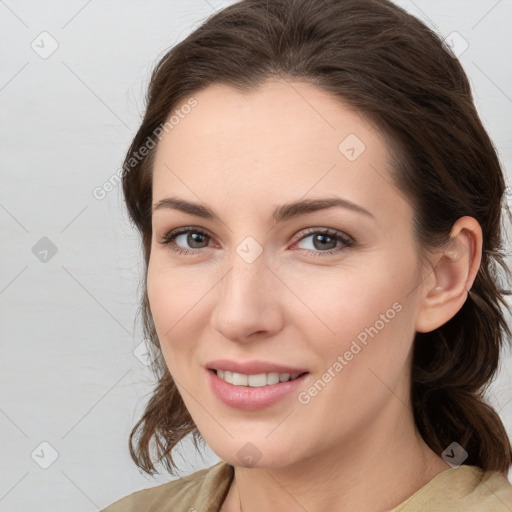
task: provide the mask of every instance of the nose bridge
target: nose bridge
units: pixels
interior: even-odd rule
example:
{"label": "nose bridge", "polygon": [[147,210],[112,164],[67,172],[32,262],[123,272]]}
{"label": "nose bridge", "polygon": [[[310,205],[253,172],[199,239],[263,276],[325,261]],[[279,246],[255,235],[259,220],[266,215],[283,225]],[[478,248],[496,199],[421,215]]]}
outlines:
{"label": "nose bridge", "polygon": [[262,248],[258,249],[254,241],[246,240],[239,244],[233,253],[229,263],[230,269],[224,276],[218,286],[218,293],[212,320],[215,328],[227,338],[241,341],[246,339],[252,333],[265,331],[269,332],[275,330],[280,325],[280,314],[275,291],[276,279],[271,270],[267,268],[268,262]]}
{"label": "nose bridge", "polygon": [[228,305],[231,311],[239,310],[239,312],[248,311],[255,311],[265,306],[271,298],[268,293],[267,287],[269,278],[273,275],[267,267],[266,258],[261,254],[255,258],[246,259],[238,253],[238,247],[230,259],[230,270],[221,282],[220,291],[219,304],[224,301]]}
{"label": "nose bridge", "polygon": [[264,251],[263,246],[253,236],[247,235],[232,249],[229,260],[230,271],[223,280],[221,288],[224,296],[233,295],[239,299],[240,304],[245,303],[252,298],[259,301],[261,296],[264,292],[269,271],[267,267],[268,263],[268,252]]}

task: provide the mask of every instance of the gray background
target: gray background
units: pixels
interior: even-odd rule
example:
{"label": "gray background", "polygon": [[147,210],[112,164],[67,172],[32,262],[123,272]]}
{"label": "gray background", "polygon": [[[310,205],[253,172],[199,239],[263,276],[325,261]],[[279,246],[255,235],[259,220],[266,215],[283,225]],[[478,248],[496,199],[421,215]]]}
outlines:
{"label": "gray background", "polygon": [[[94,197],[93,190],[114,179],[143,112],[143,99],[151,68],[159,56],[198,26],[212,11],[230,3],[208,0],[71,1],[0,0],[0,53],[1,154],[0,223],[1,229],[0,278],[1,393],[0,398],[0,511],[95,511],[132,492],[171,480],[165,473],[154,479],[141,474],[130,459],[127,445],[129,432],[140,415],[152,388],[152,376],[144,361],[143,337],[136,316],[142,257],[136,232],[128,222],[119,185],[113,186],[101,200]],[[477,107],[510,177],[512,158],[512,60],[512,0],[401,0],[397,2],[451,40],[471,81]],[[498,380],[490,387],[489,400],[496,406],[512,436],[512,357],[508,353]],[[220,459],[207,449],[204,460],[195,455],[187,441],[183,447],[182,475],[213,464]]]}

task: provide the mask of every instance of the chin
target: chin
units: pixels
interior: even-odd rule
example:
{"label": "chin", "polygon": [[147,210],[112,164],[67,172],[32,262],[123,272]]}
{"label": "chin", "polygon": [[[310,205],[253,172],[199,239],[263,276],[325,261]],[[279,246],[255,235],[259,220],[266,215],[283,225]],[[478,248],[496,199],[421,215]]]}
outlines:
{"label": "chin", "polygon": [[219,458],[233,466],[248,468],[269,469],[278,469],[286,467],[297,462],[296,453],[293,453],[293,447],[289,447],[281,446],[277,448],[268,443],[245,441],[241,443],[233,442],[231,447],[225,444],[219,449],[209,444],[210,448],[216,453]]}

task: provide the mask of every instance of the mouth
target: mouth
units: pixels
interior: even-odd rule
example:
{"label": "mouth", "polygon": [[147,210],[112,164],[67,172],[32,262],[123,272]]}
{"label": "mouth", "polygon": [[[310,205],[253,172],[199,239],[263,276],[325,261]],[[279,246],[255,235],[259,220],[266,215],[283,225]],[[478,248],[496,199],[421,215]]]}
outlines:
{"label": "mouth", "polygon": [[236,386],[242,386],[258,388],[259,387],[264,387],[295,380],[308,372],[285,373],[273,372],[253,374],[248,374],[233,372],[227,370],[217,369],[211,369],[210,371],[216,374],[223,381]]}
{"label": "mouth", "polygon": [[214,396],[224,404],[231,408],[252,411],[266,409],[296,394],[301,387],[307,384],[311,372],[301,368],[278,364],[266,361],[250,361],[242,362],[230,360],[213,361],[206,365],[209,386]]}

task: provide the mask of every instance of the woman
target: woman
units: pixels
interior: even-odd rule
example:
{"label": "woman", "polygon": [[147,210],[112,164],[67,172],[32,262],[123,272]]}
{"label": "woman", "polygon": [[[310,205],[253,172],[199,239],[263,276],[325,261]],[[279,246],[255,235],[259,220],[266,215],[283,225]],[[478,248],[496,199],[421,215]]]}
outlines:
{"label": "woman", "polygon": [[188,434],[207,443],[223,462],[175,481],[135,493],[108,507],[107,511],[345,511],[512,511],[512,487],[506,478],[512,455],[510,441],[498,415],[481,395],[497,370],[501,345],[510,333],[500,306],[507,291],[497,286],[496,263],[503,265],[500,223],[505,182],[495,150],[475,111],[468,81],[458,61],[425,25],[393,4],[382,0],[245,0],[218,12],[164,57],[156,67],[150,84],[147,111],[124,162],[123,187],[128,210],[142,237],[146,268],[142,307],[147,335],[153,342],[158,386],[130,437],[130,451],[136,464],[151,475],[157,460],[173,472],[172,448]]}

